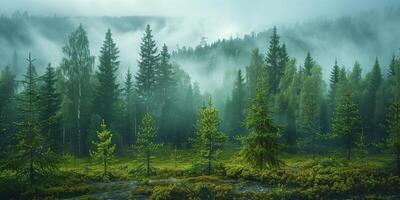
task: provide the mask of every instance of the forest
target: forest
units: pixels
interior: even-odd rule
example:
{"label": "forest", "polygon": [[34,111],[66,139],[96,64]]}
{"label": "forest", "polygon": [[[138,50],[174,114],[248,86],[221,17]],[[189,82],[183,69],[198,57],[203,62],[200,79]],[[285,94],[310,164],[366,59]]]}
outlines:
{"label": "forest", "polygon": [[[62,56],[58,63],[43,64],[36,51],[28,52],[22,60],[15,50],[10,50],[10,63],[0,67],[0,199],[152,199],[156,200],[181,199],[400,199],[400,55],[396,50],[387,61],[375,55],[372,63],[363,67],[355,56],[352,66],[343,66],[333,54],[331,66],[323,66],[313,55],[313,49],[305,50],[305,57],[299,58],[290,54],[290,47],[281,36],[279,27],[273,25],[260,34],[237,39],[221,40],[208,44],[203,37],[198,46],[175,49],[162,41],[156,41],[157,31],[152,30],[152,25],[137,19],[138,29],[141,33],[137,55],[137,69],[121,66],[122,54],[110,27],[102,35],[103,41],[89,41],[88,30],[82,22],[62,39],[65,43],[61,47]],[[215,49],[223,50],[225,56],[240,60],[237,68],[224,69],[224,74],[219,74],[218,79],[224,81],[223,86],[203,89],[184,65],[189,59],[208,62],[202,71],[212,71],[217,61],[212,56]],[[0,27],[15,27],[25,16],[4,17],[0,17]],[[15,36],[12,31],[0,33],[4,40],[31,40],[22,34]],[[90,47],[91,42],[101,42],[100,52],[95,54]],[[335,21],[331,27],[337,27],[340,21]],[[163,19],[154,18],[162,25]],[[255,42],[264,43],[261,48]]]}

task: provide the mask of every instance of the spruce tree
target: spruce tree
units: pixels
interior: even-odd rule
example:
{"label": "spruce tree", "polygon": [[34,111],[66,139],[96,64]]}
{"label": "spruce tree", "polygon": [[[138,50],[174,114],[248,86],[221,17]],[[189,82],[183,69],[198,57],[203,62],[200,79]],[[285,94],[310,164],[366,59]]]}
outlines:
{"label": "spruce tree", "polygon": [[268,85],[273,95],[277,92],[278,86],[280,80],[283,75],[285,66],[281,66],[279,62],[281,54],[281,48],[279,39],[280,39],[279,35],[277,34],[277,30],[275,26],[273,29],[272,35],[270,39],[268,50],[266,57],[266,69],[268,77]]}
{"label": "spruce tree", "polygon": [[115,153],[115,144],[112,143],[112,137],[113,135],[107,127],[104,120],[103,120],[101,124],[100,123],[101,131],[97,131],[97,133],[98,141],[94,141],[92,142],[95,146],[95,150],[90,152],[91,157],[96,160],[101,161],[103,165],[103,173],[104,177],[106,177],[108,172],[107,169],[111,159],[114,157]]}
{"label": "spruce tree", "polygon": [[52,151],[58,151],[61,149],[62,141],[62,137],[60,127],[60,123],[59,112],[61,105],[61,99],[60,95],[56,90],[56,83],[57,79],[55,70],[49,64],[44,75],[41,78],[43,82],[42,86],[39,92],[39,120],[42,124],[41,129],[50,144]]}
{"label": "spruce tree", "polygon": [[152,104],[153,98],[153,90],[155,86],[156,82],[156,68],[158,64],[159,59],[159,55],[157,53],[157,49],[156,44],[153,38],[152,31],[150,28],[150,25],[147,25],[145,31],[141,44],[140,48],[138,64],[139,69],[135,77],[136,79],[136,85],[138,94],[141,99],[141,101],[145,104],[146,112],[150,112],[153,108]]}
{"label": "spruce tree", "polygon": [[119,86],[116,80],[119,63],[118,59],[119,55],[119,51],[116,45],[113,40],[111,31],[112,30],[108,29],[105,36],[105,39],[101,48],[100,53],[99,59],[100,63],[98,67],[98,71],[96,74],[98,82],[98,85],[95,91],[95,97],[94,102],[95,110],[99,115],[104,120],[106,124],[111,125],[116,111],[116,101],[118,100],[120,92],[119,90]]}
{"label": "spruce tree", "polygon": [[76,149],[76,155],[81,156],[88,152],[87,151],[86,141],[87,137],[87,129],[89,126],[90,120],[91,98],[92,94],[91,81],[92,71],[94,63],[94,57],[90,55],[89,44],[87,33],[81,24],[79,27],[68,36],[68,40],[66,46],[63,47],[64,56],[61,64],[63,76],[65,78],[66,96],[64,99],[65,106],[68,107],[68,113],[64,116],[64,120],[70,122],[67,124],[67,133],[74,144],[74,149]]}
{"label": "spruce tree", "polygon": [[207,175],[211,175],[213,171],[212,167],[216,159],[219,154],[221,149],[227,138],[220,130],[220,120],[218,114],[218,110],[214,107],[210,98],[207,106],[203,105],[203,106],[199,112],[196,127],[196,138],[192,142],[196,151],[199,156],[201,162],[207,163]]}
{"label": "spruce tree", "polygon": [[247,111],[246,126],[250,133],[247,137],[245,137],[243,146],[241,150],[241,154],[246,161],[253,166],[263,170],[266,165],[273,168],[279,167],[282,163],[278,156],[279,152],[281,151],[282,147],[279,141],[280,136],[279,129],[273,122],[267,101],[267,97],[266,92],[263,88],[264,81],[260,80],[257,87],[257,91],[256,95],[253,99],[252,102]]}
{"label": "spruce tree", "polygon": [[350,160],[351,158],[352,150],[356,145],[357,140],[358,141],[359,137],[361,118],[359,114],[358,107],[354,102],[352,94],[348,92],[340,99],[339,103],[336,108],[332,127],[334,134],[340,136],[344,138],[344,145],[346,149],[347,153],[347,159]]}
{"label": "spruce tree", "polygon": [[146,173],[148,176],[152,174],[151,163],[151,157],[156,150],[162,146],[162,144],[159,144],[155,143],[155,141],[157,134],[157,128],[155,127],[153,117],[148,113],[146,113],[142,121],[142,125],[140,127],[139,134],[138,132],[136,143],[136,148],[139,154],[140,154],[144,157],[146,168]]}
{"label": "spruce tree", "polygon": [[160,118],[160,131],[162,134],[164,141],[169,141],[168,133],[172,130],[167,128],[170,121],[172,109],[172,103],[174,95],[174,91],[173,90],[175,83],[172,65],[169,60],[170,56],[167,46],[164,44],[161,51],[160,56],[160,62],[156,69],[156,83],[155,87],[157,99],[157,102],[159,106]]}
{"label": "spruce tree", "polygon": [[16,123],[18,134],[18,143],[15,149],[16,151],[11,158],[9,164],[10,168],[16,171],[18,175],[21,175],[28,178],[31,185],[34,183],[38,176],[45,176],[58,169],[58,161],[54,155],[46,144],[46,137],[41,133],[38,114],[39,93],[38,90],[38,77],[33,63],[35,60],[31,58],[31,54],[30,53],[27,60],[28,64],[27,72],[24,76],[24,80],[21,81],[24,86],[24,90],[20,95],[18,99],[19,107],[20,121]]}

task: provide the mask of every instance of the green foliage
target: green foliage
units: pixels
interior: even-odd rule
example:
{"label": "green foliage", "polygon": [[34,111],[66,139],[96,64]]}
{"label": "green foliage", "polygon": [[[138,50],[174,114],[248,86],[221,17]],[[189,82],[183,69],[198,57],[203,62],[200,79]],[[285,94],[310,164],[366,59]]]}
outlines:
{"label": "green foliage", "polygon": [[98,141],[92,143],[96,146],[95,150],[90,152],[91,157],[94,159],[102,162],[104,167],[104,171],[103,172],[104,176],[107,176],[107,168],[111,159],[114,157],[115,151],[115,144],[112,143],[112,138],[113,134],[108,130],[104,120],[103,120],[101,124],[100,123],[101,129],[101,131],[97,131],[97,133]]}
{"label": "green foliage", "polygon": [[155,143],[155,139],[157,135],[157,129],[154,125],[154,122],[152,116],[148,113],[146,113],[142,121],[142,126],[141,124],[140,129],[137,137],[136,146],[135,146],[138,152],[138,153],[142,155],[146,161],[146,173],[147,175],[151,175],[152,171],[151,170],[151,157],[154,151],[161,147],[163,145]]}
{"label": "green foliage", "polygon": [[98,71],[96,75],[98,82],[97,88],[95,90],[95,95],[94,102],[95,110],[105,122],[106,124],[111,125],[115,116],[116,108],[116,101],[118,100],[120,93],[119,86],[117,83],[117,73],[119,65],[119,51],[116,45],[113,40],[111,31],[109,28],[106,33],[105,39],[101,48],[100,53],[99,59],[100,63],[98,67]]}
{"label": "green foliage", "polygon": [[138,65],[139,69],[135,77],[136,79],[136,83],[137,91],[139,96],[145,104],[146,108],[146,112],[150,112],[152,107],[151,102],[152,104],[153,97],[152,90],[154,89],[156,82],[156,68],[158,64],[159,56],[157,53],[157,49],[155,41],[153,38],[152,31],[150,25],[146,25],[145,33],[142,39],[139,56]]}
{"label": "green foliage", "polygon": [[87,144],[85,140],[86,139],[91,116],[90,114],[92,90],[91,83],[92,72],[94,65],[94,56],[90,55],[89,42],[87,34],[82,25],[78,25],[80,26],[68,36],[67,44],[62,48],[64,56],[61,63],[62,75],[64,79],[65,95],[63,102],[65,108],[69,112],[64,112],[63,119],[66,130],[65,131],[69,138],[68,137],[69,144],[78,156],[87,155],[88,151]]}
{"label": "green foliage", "polygon": [[275,126],[270,115],[270,113],[267,102],[267,97],[265,91],[261,87],[262,82],[259,82],[258,89],[255,97],[247,112],[246,125],[250,132],[249,136],[246,137],[241,152],[242,155],[246,161],[255,167],[257,167],[261,170],[263,169],[265,164],[273,168],[279,167],[283,162],[278,158],[278,154],[282,148],[278,141],[280,137],[279,128]]}
{"label": "green foliage", "polygon": [[400,174],[400,102],[398,98],[390,107],[386,121],[387,131],[389,134],[389,138],[388,136],[387,143],[388,145],[395,154],[396,155],[397,173]]}
{"label": "green foliage", "polygon": [[207,173],[209,176],[212,172],[212,166],[217,159],[216,159],[220,152],[222,146],[226,140],[226,136],[219,130],[220,120],[218,115],[218,111],[212,104],[211,98],[210,98],[207,106],[204,105],[199,112],[196,127],[197,132],[196,137],[192,142],[195,148],[200,160],[198,161],[207,163]]}
{"label": "green foliage", "polygon": [[334,134],[344,138],[345,146],[347,150],[347,159],[350,160],[351,158],[351,153],[352,149],[356,146],[356,143],[359,138],[359,134],[360,128],[360,118],[357,105],[352,101],[354,101],[350,92],[341,99],[339,104],[338,104],[335,112],[335,116],[333,122],[333,126],[332,124]]}

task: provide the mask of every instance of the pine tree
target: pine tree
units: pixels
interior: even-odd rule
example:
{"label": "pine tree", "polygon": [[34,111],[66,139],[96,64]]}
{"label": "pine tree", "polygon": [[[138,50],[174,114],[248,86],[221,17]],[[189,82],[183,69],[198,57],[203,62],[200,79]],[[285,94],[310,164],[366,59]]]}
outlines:
{"label": "pine tree", "polygon": [[67,124],[69,129],[69,134],[75,134],[70,136],[72,141],[77,145],[73,148],[77,150],[76,154],[80,156],[87,152],[85,142],[87,137],[86,132],[90,122],[90,114],[89,112],[91,107],[90,103],[91,101],[90,97],[92,96],[90,83],[92,71],[94,63],[94,57],[90,55],[89,44],[87,34],[82,25],[78,25],[80,26],[68,36],[68,43],[63,48],[64,57],[62,61],[62,65],[63,77],[65,78],[66,96],[64,99],[65,106],[68,107],[69,112],[64,116],[66,122],[67,120],[72,124]]}
{"label": "pine tree", "polygon": [[38,118],[38,105],[39,101],[38,82],[37,74],[33,63],[35,60],[31,58],[31,54],[29,54],[27,72],[24,76],[24,80],[20,82],[24,85],[24,90],[18,99],[19,105],[19,112],[22,120],[17,123],[18,137],[18,143],[15,149],[17,151],[13,155],[9,163],[10,168],[16,171],[18,175],[27,176],[32,186],[38,175],[44,176],[58,169],[58,161],[46,144],[46,138],[40,131],[40,126]]}
{"label": "pine tree", "polygon": [[104,171],[103,169],[103,174],[106,178],[108,172],[107,168],[111,159],[114,157],[115,153],[115,144],[112,143],[112,140],[113,134],[108,130],[104,120],[103,120],[101,124],[100,123],[101,131],[97,131],[98,142],[91,142],[95,145],[96,149],[95,150],[90,152],[90,154],[93,159],[101,161],[103,163]]}
{"label": "pine tree", "polygon": [[389,136],[386,142],[391,149],[394,153],[396,157],[396,163],[397,173],[400,174],[400,103],[399,99],[396,99],[392,105],[390,106],[389,111],[386,118],[386,129],[389,135]]}
{"label": "pine tree", "polygon": [[363,128],[361,128],[361,132],[359,140],[356,143],[357,153],[361,159],[362,162],[364,162],[366,157],[368,153],[368,146],[366,141],[365,134]]}
{"label": "pine tree", "polygon": [[280,136],[279,129],[274,123],[272,119],[267,101],[267,96],[265,91],[262,85],[265,84],[261,79],[257,87],[257,93],[247,111],[246,126],[250,133],[244,140],[244,144],[241,150],[241,154],[246,161],[253,166],[263,170],[266,165],[273,168],[279,167],[283,162],[277,157],[282,148],[281,144],[279,144],[279,140]]}
{"label": "pine tree", "polygon": [[214,107],[210,98],[207,106],[204,105],[199,112],[196,127],[196,138],[192,142],[202,162],[207,162],[207,175],[211,175],[213,170],[212,171],[212,166],[220,152],[221,149],[227,138],[220,130],[219,125],[220,127],[220,120],[218,114],[218,110]]}
{"label": "pine tree", "polygon": [[332,127],[333,127],[333,131],[335,135],[342,136],[344,139],[345,146],[347,153],[347,159],[350,160],[351,158],[352,149],[356,146],[356,143],[359,137],[360,123],[360,118],[357,105],[354,102],[352,94],[349,92],[340,99],[340,103],[338,104],[336,109]]}
{"label": "pine tree", "polygon": [[157,49],[156,44],[153,38],[152,31],[149,25],[147,25],[145,31],[140,48],[139,58],[138,63],[139,69],[135,77],[136,79],[137,91],[139,96],[144,103],[145,104],[146,112],[150,112],[152,109],[153,94],[152,92],[155,86],[156,82],[156,68],[158,64],[159,56],[157,53]]}
{"label": "pine tree", "polygon": [[11,143],[15,143],[16,138],[15,138],[13,133],[14,131],[13,122],[17,119],[17,115],[15,103],[15,95],[17,87],[17,83],[15,79],[15,75],[11,71],[10,67],[6,66],[1,72],[0,77],[0,117],[3,121],[3,125],[6,130],[6,135],[10,137],[4,142]]}
{"label": "pine tree", "polygon": [[280,37],[277,33],[277,29],[274,26],[273,31],[269,45],[268,50],[266,57],[266,68],[268,76],[268,86],[269,86],[272,93],[273,94],[277,93],[278,85],[280,80],[283,75],[285,66],[283,66],[279,65],[284,63],[279,63],[281,51],[280,40],[279,42]]}
{"label": "pine tree", "polygon": [[259,49],[254,49],[251,54],[251,58],[250,63],[246,68],[246,83],[248,94],[248,98],[253,98],[255,95],[256,90],[257,82],[260,76],[264,76],[264,64],[263,59],[259,52]]}
{"label": "pine tree", "polygon": [[55,152],[61,148],[62,143],[62,139],[61,132],[59,128],[60,121],[59,116],[59,112],[61,105],[61,99],[60,95],[56,90],[56,86],[55,86],[57,79],[56,74],[54,68],[49,64],[44,75],[41,77],[43,84],[39,92],[39,98],[40,96],[39,105],[39,120],[42,125],[41,130],[49,141],[51,149]]}
{"label": "pine tree", "polygon": [[304,62],[304,68],[306,76],[311,76],[311,72],[314,65],[314,62],[309,52],[308,52]]}
{"label": "pine tree", "polygon": [[154,125],[153,117],[148,113],[146,113],[142,121],[142,124],[139,131],[138,136],[137,134],[136,148],[140,154],[142,154],[144,157],[146,165],[146,173],[148,176],[152,174],[151,167],[151,157],[154,151],[155,151],[163,145],[161,144],[157,144],[155,143],[155,139],[157,135],[157,129]]}
{"label": "pine tree", "polygon": [[119,64],[118,58],[119,51],[116,45],[113,40],[111,31],[109,28],[106,33],[105,39],[101,48],[100,53],[99,59],[100,63],[98,67],[98,71],[96,74],[98,82],[98,85],[95,92],[95,102],[94,104],[99,115],[104,120],[106,124],[111,125],[113,121],[113,115],[116,111],[116,101],[118,100],[120,91],[119,90],[119,86],[116,81]]}

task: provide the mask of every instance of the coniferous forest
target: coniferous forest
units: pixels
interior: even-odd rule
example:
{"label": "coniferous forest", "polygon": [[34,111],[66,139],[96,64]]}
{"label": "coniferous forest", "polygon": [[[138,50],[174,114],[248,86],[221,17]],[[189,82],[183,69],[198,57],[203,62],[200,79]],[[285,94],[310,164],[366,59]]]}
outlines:
{"label": "coniferous forest", "polygon": [[[262,31],[248,35],[218,39],[209,44],[203,36],[195,47],[167,45],[157,34],[166,34],[161,27],[169,22],[161,17],[110,17],[100,19],[118,28],[108,28],[100,33],[102,40],[93,42],[89,33],[96,18],[77,17],[73,23],[66,17],[46,17],[16,12],[0,17],[0,44],[16,44],[0,56],[3,64],[0,68],[0,199],[246,199],[400,199],[400,56],[398,40],[393,40],[394,49],[375,48],[361,58],[370,58],[361,62],[351,51],[324,55],[314,46],[296,35],[296,29],[301,29],[302,33],[318,39],[322,35],[358,43],[369,41],[379,43],[378,33],[386,32],[387,37],[396,38],[400,33],[397,26],[389,30],[377,30],[363,19],[366,13],[358,17],[312,22],[291,27],[268,25]],[[32,26],[42,30],[44,36],[63,45],[43,46],[41,51],[33,51],[29,48],[35,45],[29,31]],[[127,41],[116,39],[122,30],[138,32],[140,40],[130,45],[139,44],[130,52],[123,52],[119,45],[126,46]],[[400,9],[386,9],[387,13],[381,18],[391,22],[400,22]],[[132,66],[126,66],[127,55],[137,58]],[[341,63],[343,54],[352,60],[351,65]],[[61,53],[50,61],[44,60],[56,51]],[[197,71],[187,66],[196,63],[202,68]],[[347,32],[342,35],[331,31],[340,28]],[[99,44],[98,52],[93,52],[92,43]],[[222,84],[212,82],[215,75]]]}

